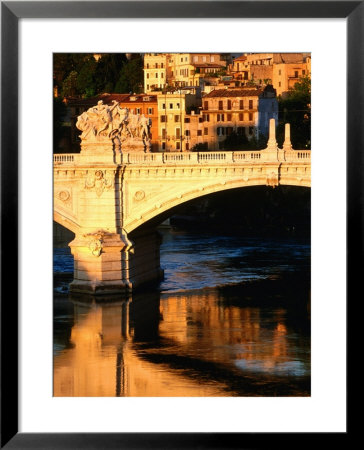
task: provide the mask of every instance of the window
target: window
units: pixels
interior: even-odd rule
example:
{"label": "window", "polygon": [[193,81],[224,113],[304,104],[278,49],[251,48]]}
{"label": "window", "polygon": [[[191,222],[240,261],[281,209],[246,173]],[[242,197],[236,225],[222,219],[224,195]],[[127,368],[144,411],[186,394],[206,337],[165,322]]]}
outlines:
{"label": "window", "polygon": [[166,129],[164,128],[162,128],[162,139],[166,139]]}
{"label": "window", "polygon": [[197,136],[202,136],[202,130],[197,130]]}
{"label": "window", "polygon": [[217,121],[225,122],[224,121],[224,114],[217,114]]}
{"label": "window", "polygon": [[218,127],[217,130],[217,135],[220,136],[224,136],[225,134],[225,129],[222,127]]}
{"label": "window", "polygon": [[306,71],[304,70],[302,70],[302,75],[305,75]]}
{"label": "window", "polygon": [[158,78],[158,73],[155,73],[155,78]]}
{"label": "window", "polygon": [[204,114],[203,117],[203,121],[208,122],[209,122],[209,114]]}
{"label": "window", "polygon": [[147,79],[149,79],[149,73],[147,73]]}
{"label": "window", "polygon": [[231,110],[232,103],[231,100],[228,100],[227,103],[227,109],[230,110]]}
{"label": "window", "polygon": [[249,113],[249,121],[252,121],[253,119],[253,113]]}
{"label": "window", "polygon": [[295,71],[294,73],[294,77],[297,78],[298,78],[298,71]]}
{"label": "window", "polygon": [[166,105],[164,102],[162,105],[162,109],[166,109]]}
{"label": "window", "polygon": [[141,109],[140,108],[136,108],[136,114],[140,114],[141,113]]}
{"label": "window", "polygon": [[223,101],[219,101],[218,105],[218,109],[221,110],[223,110]]}
{"label": "window", "polygon": [[180,134],[180,128],[176,128],[175,130],[175,134],[176,138],[178,138],[179,139],[181,135]]}
{"label": "window", "polygon": [[190,134],[190,130],[185,130],[185,136],[188,136],[189,138]]}
{"label": "window", "polygon": [[281,82],[278,83],[279,87],[281,87]]}
{"label": "window", "polygon": [[180,142],[176,142],[176,150],[180,150]]}
{"label": "window", "polygon": [[169,109],[173,109],[173,103],[170,103],[169,105]]}
{"label": "window", "polygon": [[162,150],[165,150],[166,148],[166,144],[164,141],[162,144]]}
{"label": "window", "polygon": [[232,114],[227,114],[227,121],[231,121],[232,119]]}
{"label": "window", "polygon": [[150,87],[148,83],[147,88],[148,91]]}
{"label": "window", "polygon": [[279,70],[279,77],[281,74],[281,70]]}
{"label": "window", "polygon": [[180,109],[180,103],[177,103],[176,106],[177,109]]}
{"label": "window", "polygon": [[184,121],[184,123],[190,123],[190,118],[185,118]]}
{"label": "window", "polygon": [[153,114],[153,108],[148,108],[148,110],[147,110],[149,115]]}
{"label": "window", "polygon": [[249,109],[253,109],[253,100],[249,100]]}
{"label": "window", "polygon": [[203,121],[203,117],[199,117],[199,123],[202,123]]}
{"label": "window", "polygon": [[186,151],[190,150],[189,149],[189,143],[186,143],[185,146]]}
{"label": "window", "polygon": [[161,63],[161,68],[164,68],[164,63]]}
{"label": "window", "polygon": [[198,56],[194,56],[193,59],[193,60],[195,63],[198,62]]}
{"label": "window", "polygon": [[206,56],[203,56],[202,59],[203,62],[206,62]]}
{"label": "window", "polygon": [[161,115],[161,122],[167,122],[167,116],[165,115]]}
{"label": "window", "polygon": [[176,122],[180,122],[180,115],[175,115],[174,118],[175,123]]}
{"label": "window", "polygon": [[241,100],[239,102],[239,109],[242,110],[244,109],[244,102],[245,101]]}
{"label": "window", "polygon": [[164,78],[164,73],[162,72],[161,74],[161,78]]}
{"label": "window", "polygon": [[204,101],[204,109],[207,110],[208,110],[208,101]]}
{"label": "window", "polygon": [[243,113],[239,113],[239,121],[243,121],[244,119],[244,114]]}
{"label": "window", "polygon": [[214,56],[211,56],[211,62],[214,62]]}
{"label": "window", "polygon": [[208,128],[204,128],[204,134],[205,136],[208,135]]}
{"label": "window", "polygon": [[149,63],[147,63],[147,69],[149,69]]}

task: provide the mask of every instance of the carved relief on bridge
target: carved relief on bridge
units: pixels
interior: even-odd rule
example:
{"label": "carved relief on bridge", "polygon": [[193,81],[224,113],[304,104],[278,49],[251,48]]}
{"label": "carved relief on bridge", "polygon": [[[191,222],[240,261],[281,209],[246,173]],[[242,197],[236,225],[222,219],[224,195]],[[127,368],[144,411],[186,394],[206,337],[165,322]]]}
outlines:
{"label": "carved relief on bridge", "polygon": [[101,99],[96,106],[90,108],[79,116],[76,125],[77,128],[82,131],[81,138],[83,148],[89,144],[109,145],[113,145],[126,151],[150,151],[151,146],[150,137],[150,119],[142,115],[131,113],[128,108],[121,107],[119,103],[114,100],[111,106],[103,104]]}
{"label": "carved relief on bridge", "polygon": [[109,190],[114,188],[114,178],[115,176],[113,171],[101,170],[97,170],[95,171],[91,171],[87,173],[84,186],[86,189],[95,190],[98,197],[100,197],[105,190]]}
{"label": "carved relief on bridge", "polygon": [[266,185],[271,187],[274,188],[278,186],[279,184],[279,176],[278,172],[270,171],[272,172],[268,173],[267,172]]}

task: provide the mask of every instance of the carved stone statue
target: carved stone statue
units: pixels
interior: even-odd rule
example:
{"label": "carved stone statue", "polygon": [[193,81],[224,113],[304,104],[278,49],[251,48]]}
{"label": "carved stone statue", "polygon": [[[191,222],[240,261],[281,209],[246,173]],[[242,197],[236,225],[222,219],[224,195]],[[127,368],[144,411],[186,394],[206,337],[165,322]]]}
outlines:
{"label": "carved stone statue", "polygon": [[122,108],[118,102],[114,100],[112,106],[104,105],[101,99],[96,106],[90,108],[79,116],[76,125],[76,127],[83,132],[80,137],[84,148],[89,144],[112,145],[121,147],[121,150],[126,152],[133,151],[150,151],[150,119],[138,114],[133,114],[126,108]]}

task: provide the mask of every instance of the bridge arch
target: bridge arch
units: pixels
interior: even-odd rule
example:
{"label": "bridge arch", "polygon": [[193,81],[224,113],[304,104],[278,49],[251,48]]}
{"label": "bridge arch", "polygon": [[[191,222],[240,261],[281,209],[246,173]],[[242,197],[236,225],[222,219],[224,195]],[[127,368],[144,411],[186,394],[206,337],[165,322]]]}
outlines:
{"label": "bridge arch", "polygon": [[71,231],[75,234],[80,230],[80,228],[79,224],[75,222],[72,218],[68,217],[62,212],[58,210],[57,209],[55,205],[53,213],[53,220],[64,227]]}
{"label": "bridge arch", "polygon": [[[185,203],[212,194],[225,191],[248,187],[263,186],[269,186],[266,176],[256,176],[251,178],[247,177],[239,179],[216,182],[216,181],[206,185],[198,187],[187,188],[178,192],[170,191],[168,196],[164,195],[163,200],[146,202],[144,207],[133,213],[134,217],[130,217],[128,222],[125,223],[123,228],[128,233],[134,232],[139,228],[146,224],[155,222],[158,217],[169,217],[168,212]],[[304,177],[290,176],[278,181],[280,186],[290,186],[310,188],[310,174]]]}

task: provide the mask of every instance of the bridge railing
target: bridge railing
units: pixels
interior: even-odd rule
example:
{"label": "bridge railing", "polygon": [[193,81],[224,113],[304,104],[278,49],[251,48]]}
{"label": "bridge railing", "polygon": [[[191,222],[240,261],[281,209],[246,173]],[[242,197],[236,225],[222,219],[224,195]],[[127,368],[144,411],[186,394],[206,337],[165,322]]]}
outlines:
{"label": "bridge railing", "polygon": [[[222,151],[210,152],[174,152],[152,153],[146,153],[138,152],[121,154],[121,164],[128,164],[147,165],[168,164],[172,165],[181,164],[221,164],[232,163],[241,164],[247,162],[252,163],[272,162],[276,161],[283,162],[309,162],[311,158],[311,150],[295,150],[285,151],[281,150],[276,154],[267,153],[265,150],[235,151],[226,152]],[[76,165],[82,163],[82,154],[55,154],[53,160],[55,165]]]}

